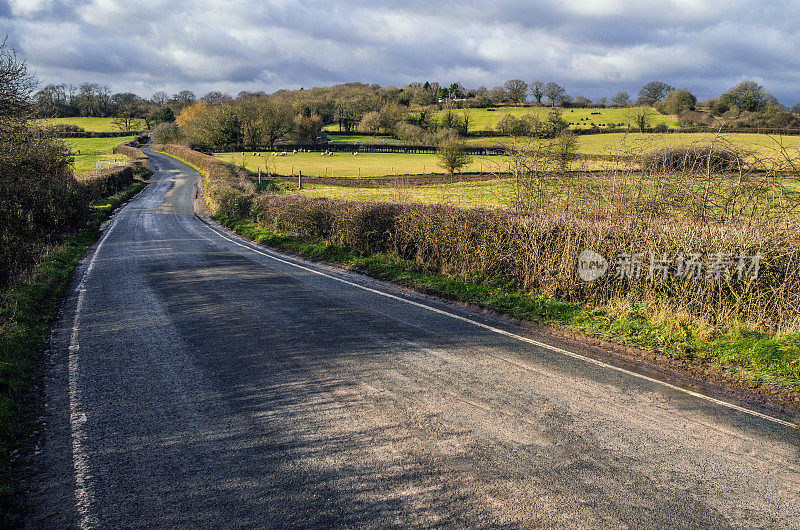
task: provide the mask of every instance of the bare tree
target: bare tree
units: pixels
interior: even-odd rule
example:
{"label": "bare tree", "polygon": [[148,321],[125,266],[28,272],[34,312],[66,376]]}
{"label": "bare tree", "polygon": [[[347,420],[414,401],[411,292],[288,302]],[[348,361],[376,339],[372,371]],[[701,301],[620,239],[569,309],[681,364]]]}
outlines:
{"label": "bare tree", "polygon": [[650,107],[639,107],[639,108],[629,111],[629,119],[641,132],[645,132],[648,128],[652,113]]}
{"label": "bare tree", "polygon": [[277,141],[281,140],[291,134],[294,130],[295,125],[293,113],[289,102],[279,100],[279,99],[270,98],[262,101],[259,106],[259,116],[263,124],[263,129],[264,137],[271,149]]}
{"label": "bare tree", "polygon": [[537,80],[530,83],[530,92],[533,97],[537,103],[541,105],[542,99],[544,96],[544,92],[543,92],[545,84],[541,81]]}
{"label": "bare tree", "polygon": [[611,100],[613,105],[619,107],[624,107],[630,104],[630,97],[628,93],[623,91],[617,93]]}
{"label": "bare tree", "polygon": [[160,107],[165,105],[169,99],[169,97],[166,92],[160,91],[154,93],[152,97],[151,96],[151,101]]}
{"label": "bare tree", "polygon": [[448,136],[439,143],[437,153],[439,161],[439,165],[447,171],[451,177],[459,170],[466,166],[471,162],[472,158],[466,151],[466,143],[461,139],[456,136]]}
{"label": "bare tree", "polygon": [[504,86],[511,101],[518,104],[524,103],[528,92],[528,86],[526,82],[520,79],[512,79],[505,82]]}
{"label": "bare tree", "polygon": [[656,102],[664,99],[667,95],[669,91],[674,89],[673,87],[666,83],[659,81],[652,81],[642,86],[638,94],[637,102],[647,105],[651,105]]}
{"label": "bare tree", "polygon": [[36,85],[35,79],[29,75],[26,63],[18,59],[16,52],[6,45],[6,41],[4,38],[0,44],[0,115],[7,117],[19,117],[27,114],[30,109],[30,96]]}
{"label": "bare tree", "polygon": [[554,82],[548,82],[544,87],[543,93],[546,98],[550,100],[550,104],[554,107],[559,103],[566,92],[564,88],[558,84]]}

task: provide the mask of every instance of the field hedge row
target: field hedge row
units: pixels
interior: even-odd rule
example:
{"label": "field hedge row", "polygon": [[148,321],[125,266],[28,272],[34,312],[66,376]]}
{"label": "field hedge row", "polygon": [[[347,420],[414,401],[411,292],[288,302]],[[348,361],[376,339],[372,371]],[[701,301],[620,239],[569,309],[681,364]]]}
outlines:
{"label": "field hedge row", "polygon": [[[762,328],[777,330],[796,330],[800,322],[800,235],[796,230],[752,222],[717,225],[692,222],[688,220],[644,219],[633,215],[591,216],[572,213],[470,209],[442,205],[377,203],[273,194],[255,194],[247,171],[184,147],[166,146],[165,151],[186,160],[206,172],[206,188],[209,208],[221,217],[255,222],[276,232],[347,247],[365,254],[384,253],[415,262],[426,270],[478,282],[499,282],[529,293],[541,293],[564,301],[604,305],[617,299],[660,306],[664,311],[701,318],[715,326],[725,326],[732,320],[745,321]],[[603,278],[584,283],[578,276],[578,257],[587,248],[607,258],[609,270]],[[680,255],[688,259],[691,254],[700,254],[703,265],[699,277],[677,278],[674,269]],[[657,271],[649,278],[650,258],[671,260],[673,270],[665,276]],[[756,253],[761,255],[757,279],[751,271],[736,272],[739,257],[748,257],[744,263],[749,268]],[[724,260],[728,272],[716,276],[709,273],[714,259]],[[640,261],[639,265],[618,260],[629,254]],[[618,278],[623,268],[630,273]]]}
{"label": "field hedge row", "polygon": [[[501,282],[531,293],[543,293],[564,301],[603,304],[620,297],[634,302],[661,303],[672,309],[699,316],[717,326],[735,319],[774,329],[793,329],[800,320],[800,237],[796,233],[775,231],[766,227],[711,227],[684,223],[644,222],[632,217],[612,219],[593,219],[554,213],[543,215],[493,210],[467,209],[441,205],[371,203],[274,195],[254,197],[248,211],[240,205],[236,211],[220,211],[221,215],[253,221],[276,231],[351,248],[365,254],[380,252],[416,262],[427,270],[477,282]],[[731,255],[730,278],[710,278],[704,269],[700,277],[681,280],[665,278],[659,273],[647,279],[650,255],[662,258],[665,253],[671,260],[682,254],[698,253],[706,260],[719,253]],[[609,273],[602,278],[587,284],[578,277],[578,257],[584,249],[594,250],[609,260]],[[616,278],[616,256],[629,253],[642,255],[639,278]],[[735,270],[738,255],[752,256],[759,252],[763,255],[757,280],[745,273],[740,280]]]}
{"label": "field hedge row", "polygon": [[57,131],[56,135],[61,138],[111,138],[135,135],[140,135],[144,131],[107,131],[103,132],[95,131]]}
{"label": "field hedge row", "polygon": [[113,153],[127,156],[133,165],[148,167],[149,160],[142,150],[135,146],[144,143],[146,137],[140,136],[133,140],[114,146]]}

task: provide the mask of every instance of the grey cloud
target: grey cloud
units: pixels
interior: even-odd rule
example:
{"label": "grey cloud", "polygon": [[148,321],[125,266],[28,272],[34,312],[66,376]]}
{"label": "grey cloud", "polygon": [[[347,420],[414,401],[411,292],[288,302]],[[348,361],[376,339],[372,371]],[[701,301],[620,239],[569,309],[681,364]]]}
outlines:
{"label": "grey cloud", "polygon": [[664,0],[657,4],[632,0],[599,0],[589,3],[576,0],[424,1],[355,0],[343,3],[290,0],[226,2],[222,0],[141,0],[130,2],[50,0],[35,4],[0,0],[0,32],[9,34],[11,41],[49,82],[101,79],[117,90],[172,91],[187,87],[199,92],[216,88],[234,93],[243,90],[272,90],[359,80],[397,85],[414,80],[459,81],[470,86],[495,86],[512,77],[560,81],[572,95],[581,93],[593,98],[623,90],[635,93],[643,83],[657,78],[695,91],[700,98],[718,94],[746,76],[758,79],[787,105],[798,101],[800,60],[794,54],[800,42],[795,22],[800,15],[800,3],[790,0],[742,0],[698,1]]}

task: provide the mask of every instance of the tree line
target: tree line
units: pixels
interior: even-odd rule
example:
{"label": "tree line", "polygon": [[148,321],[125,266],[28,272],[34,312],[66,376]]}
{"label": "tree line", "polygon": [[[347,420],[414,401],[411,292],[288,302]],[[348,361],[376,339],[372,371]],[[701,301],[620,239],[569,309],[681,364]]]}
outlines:
{"label": "tree line", "polygon": [[[120,130],[132,130],[135,120],[142,120],[149,129],[163,122],[172,122],[188,107],[213,109],[215,123],[228,128],[224,139],[247,143],[264,134],[268,144],[291,136],[310,138],[315,134],[316,122],[337,125],[341,132],[384,132],[394,135],[397,123],[407,123],[400,132],[405,137],[420,137],[420,129],[434,133],[440,128],[459,130],[468,126],[461,116],[441,127],[432,121],[435,111],[442,110],[528,104],[556,108],[650,106],[663,114],[678,115],[685,125],[710,125],[717,118],[735,127],[797,127],[800,105],[789,108],[783,106],[761,85],[754,81],[743,81],[720,95],[700,102],[689,89],[675,87],[663,81],[651,81],[642,86],[635,98],[623,90],[612,97],[602,97],[594,101],[582,95],[571,97],[563,86],[553,81],[527,81],[512,79],[497,87],[468,89],[459,83],[444,85],[429,81],[412,83],[399,87],[360,83],[349,83],[309,89],[281,90],[271,94],[244,91],[234,96],[218,91],[209,92],[199,98],[190,90],[183,90],[171,95],[157,91],[148,100],[130,92],[111,93],[107,86],[95,83],[47,85],[35,93],[32,103],[33,114],[39,117],[114,117]],[[282,124],[262,134],[263,127],[252,127],[253,115],[272,115]],[[241,130],[236,134],[232,133],[237,119]],[[278,107],[285,108],[280,112],[270,110]],[[707,112],[697,115],[698,108]]]}

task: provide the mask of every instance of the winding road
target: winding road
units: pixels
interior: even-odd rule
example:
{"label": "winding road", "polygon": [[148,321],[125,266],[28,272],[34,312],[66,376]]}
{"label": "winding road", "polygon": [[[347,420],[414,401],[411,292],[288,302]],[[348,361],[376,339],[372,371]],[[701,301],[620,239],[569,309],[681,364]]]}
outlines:
{"label": "winding road", "polygon": [[311,263],[247,242],[193,213],[198,173],[172,158],[149,152],[155,177],[143,192],[115,214],[100,240],[79,265],[52,336],[46,385],[47,412],[30,504],[29,528],[238,527],[650,527],[655,528],[800,527],[800,439],[789,418],[727,404],[606,363],[572,345],[556,344],[509,320],[439,301],[340,269]]}

